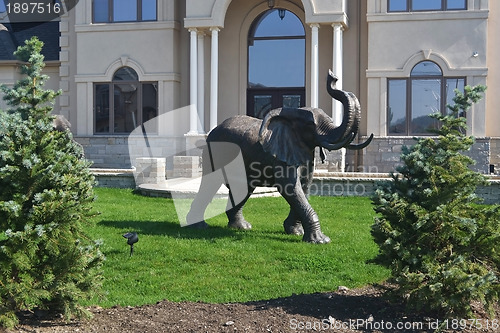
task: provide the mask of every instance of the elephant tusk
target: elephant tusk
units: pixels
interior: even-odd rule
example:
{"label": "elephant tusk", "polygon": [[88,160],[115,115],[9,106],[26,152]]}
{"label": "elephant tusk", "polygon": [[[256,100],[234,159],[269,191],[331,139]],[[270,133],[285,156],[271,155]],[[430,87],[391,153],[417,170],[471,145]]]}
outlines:
{"label": "elephant tusk", "polygon": [[349,144],[354,138],[356,134],[357,133],[352,132],[346,136],[341,142],[335,143],[322,142],[321,145],[323,147],[331,151],[332,150],[337,150],[342,148]]}
{"label": "elephant tusk", "polygon": [[373,133],[372,133],[368,139],[363,143],[359,144],[350,144],[347,148],[351,150],[358,150],[366,148],[371,142],[374,136]]}

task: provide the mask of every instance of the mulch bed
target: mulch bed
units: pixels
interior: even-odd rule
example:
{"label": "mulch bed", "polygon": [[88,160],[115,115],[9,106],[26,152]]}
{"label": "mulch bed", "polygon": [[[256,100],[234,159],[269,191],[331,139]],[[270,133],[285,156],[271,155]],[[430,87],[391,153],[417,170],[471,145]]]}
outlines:
{"label": "mulch bed", "polygon": [[[432,316],[421,314],[407,313],[402,305],[389,302],[386,291],[391,287],[387,285],[378,285],[352,290],[340,290],[336,292],[299,295],[270,300],[244,303],[216,304],[189,302],[176,303],[165,300],[153,305],[147,305],[139,307],[116,307],[105,309],[97,307],[90,309],[94,315],[93,319],[88,321],[64,323],[61,319],[50,319],[43,313],[27,314],[22,317],[21,324],[9,332],[29,333],[66,332],[133,332],[152,333],[161,332],[198,333],[207,332],[211,333],[224,332],[315,332],[319,331],[344,332],[433,332],[438,323]],[[500,332],[499,321],[487,320],[483,311],[476,309],[477,320],[448,321],[448,332]]]}

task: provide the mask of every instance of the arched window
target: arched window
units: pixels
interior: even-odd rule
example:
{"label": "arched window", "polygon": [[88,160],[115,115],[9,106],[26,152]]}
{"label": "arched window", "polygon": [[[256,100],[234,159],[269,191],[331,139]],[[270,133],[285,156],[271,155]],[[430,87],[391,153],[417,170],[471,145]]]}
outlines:
{"label": "arched window", "polygon": [[[137,74],[134,69],[127,67],[122,67],[115,72],[112,82],[108,83],[96,83],[94,86],[94,131],[97,134],[128,134],[137,127],[157,116],[157,82],[140,82]],[[152,127],[147,130],[156,131],[156,126]]]}
{"label": "arched window", "polygon": [[447,109],[446,104],[453,104],[452,100],[455,95],[454,90],[457,89],[463,91],[465,84],[465,78],[461,77],[444,77],[441,68],[435,63],[431,61],[423,61],[415,65],[412,70],[409,78],[396,78],[388,80],[388,135],[425,135],[432,134],[429,129],[436,129],[438,125],[435,120],[428,116],[434,113],[446,113]]}
{"label": "arched window", "polygon": [[300,19],[293,12],[283,9],[272,9],[265,12],[254,21],[250,29],[248,37],[248,108],[247,113],[253,116],[260,117],[269,109],[282,106],[295,107],[303,106],[305,102],[305,29]]}

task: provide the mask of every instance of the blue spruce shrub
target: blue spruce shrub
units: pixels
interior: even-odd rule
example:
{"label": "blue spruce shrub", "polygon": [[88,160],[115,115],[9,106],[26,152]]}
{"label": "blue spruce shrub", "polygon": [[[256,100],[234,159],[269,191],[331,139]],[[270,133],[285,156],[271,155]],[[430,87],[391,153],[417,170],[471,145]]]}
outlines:
{"label": "blue spruce shrub", "polygon": [[448,105],[448,115],[436,114],[431,116],[440,121],[440,128],[435,131],[437,137],[415,138],[416,144],[410,148],[404,147],[401,157],[403,164],[391,174],[392,180],[379,188],[373,198],[374,209],[378,214],[372,227],[372,235],[379,248],[378,261],[391,269],[393,279],[397,286],[396,293],[403,298],[412,309],[433,311],[447,318],[472,318],[471,301],[478,301],[491,311],[493,304],[498,301],[499,294],[500,260],[500,211],[498,206],[483,206],[475,194],[476,186],[487,184],[486,177],[468,168],[475,162],[462,153],[471,149],[474,138],[466,135],[466,120],[463,116],[473,103],[479,100],[486,88],[482,86],[473,87],[467,86],[464,92],[456,91],[455,106]]}
{"label": "blue spruce shrub", "polygon": [[11,88],[3,86],[4,98],[12,109],[0,112],[0,326],[13,327],[18,321],[16,313],[24,310],[43,309],[60,312],[68,319],[74,316],[90,315],[80,304],[81,300],[87,299],[98,293],[101,285],[101,265],[104,259],[99,249],[99,243],[89,239],[84,230],[94,213],[92,209],[94,177],[89,170],[89,162],[82,158],[83,154],[81,146],[74,142],[70,132],[55,131],[53,127],[52,104],[58,92],[42,89],[47,77],[41,74],[44,65],[41,53],[43,43],[34,37],[14,53],[22,63],[21,71],[25,76]]}

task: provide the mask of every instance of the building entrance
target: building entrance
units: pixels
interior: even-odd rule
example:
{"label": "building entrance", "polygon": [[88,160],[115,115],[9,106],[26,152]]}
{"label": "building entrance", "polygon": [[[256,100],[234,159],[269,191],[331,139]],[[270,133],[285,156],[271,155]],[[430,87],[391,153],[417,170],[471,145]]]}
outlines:
{"label": "building entrance", "polygon": [[254,21],[249,31],[248,44],[248,75],[247,98],[247,114],[262,119],[269,110],[280,107],[300,107],[305,105],[305,31],[302,23],[298,17],[290,11],[283,9],[272,9],[265,12]]}

